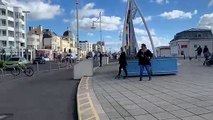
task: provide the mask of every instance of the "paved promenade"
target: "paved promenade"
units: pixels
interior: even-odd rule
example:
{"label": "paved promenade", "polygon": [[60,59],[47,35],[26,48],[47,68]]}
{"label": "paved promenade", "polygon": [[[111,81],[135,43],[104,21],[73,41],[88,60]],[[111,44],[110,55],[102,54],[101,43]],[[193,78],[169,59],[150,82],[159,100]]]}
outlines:
{"label": "paved promenade", "polygon": [[148,78],[142,79],[145,81],[139,81],[139,77],[130,77],[127,79],[114,79],[118,71],[118,64],[114,63],[97,69],[92,79],[92,86],[96,96],[101,105],[102,108],[110,120],[213,120],[213,66],[210,67],[202,66],[202,62],[199,62],[195,60],[190,61],[188,60],[180,60],[179,71],[177,75],[161,76],[154,76],[151,81],[147,81]]}

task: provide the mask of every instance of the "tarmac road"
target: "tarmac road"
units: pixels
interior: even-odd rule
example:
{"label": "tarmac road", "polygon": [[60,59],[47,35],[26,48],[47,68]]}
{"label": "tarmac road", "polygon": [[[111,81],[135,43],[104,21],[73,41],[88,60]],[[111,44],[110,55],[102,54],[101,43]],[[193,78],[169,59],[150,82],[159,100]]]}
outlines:
{"label": "tarmac road", "polygon": [[70,74],[72,69],[64,69],[66,70],[55,71],[39,74],[29,78],[24,78],[9,80],[0,81],[0,120],[2,115],[6,113],[11,117],[4,119],[6,120],[77,120],[76,100],[76,92],[79,80],[72,80]]}

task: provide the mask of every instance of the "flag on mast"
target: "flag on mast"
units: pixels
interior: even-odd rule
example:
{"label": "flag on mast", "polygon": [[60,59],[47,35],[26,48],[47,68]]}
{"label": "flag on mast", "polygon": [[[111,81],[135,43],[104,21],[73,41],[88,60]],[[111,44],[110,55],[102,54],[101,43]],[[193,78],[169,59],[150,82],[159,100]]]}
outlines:
{"label": "flag on mast", "polygon": [[133,20],[137,11],[137,7],[136,7],[134,2],[132,0],[128,0],[127,12],[126,15],[124,24],[123,35],[123,42],[122,44],[125,49],[128,56],[136,55],[138,48],[138,47],[135,34],[133,23]]}

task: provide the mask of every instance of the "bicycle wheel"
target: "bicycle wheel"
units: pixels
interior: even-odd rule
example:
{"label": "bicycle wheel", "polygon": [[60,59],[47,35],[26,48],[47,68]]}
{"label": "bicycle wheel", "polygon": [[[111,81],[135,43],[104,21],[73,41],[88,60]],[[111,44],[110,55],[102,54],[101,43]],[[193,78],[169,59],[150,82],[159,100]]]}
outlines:
{"label": "bicycle wheel", "polygon": [[28,76],[32,76],[34,73],[34,71],[32,67],[26,67],[24,70],[25,75]]}
{"label": "bicycle wheel", "polygon": [[15,67],[11,69],[11,74],[14,76],[18,76],[20,73],[20,69],[17,67]]}

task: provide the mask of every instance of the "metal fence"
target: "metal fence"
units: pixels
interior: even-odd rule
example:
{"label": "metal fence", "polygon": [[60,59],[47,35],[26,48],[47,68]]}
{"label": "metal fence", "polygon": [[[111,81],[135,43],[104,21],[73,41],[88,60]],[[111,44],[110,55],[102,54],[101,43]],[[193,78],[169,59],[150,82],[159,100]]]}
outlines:
{"label": "metal fence", "polygon": [[[66,69],[72,69],[74,64],[76,64],[76,62],[72,63],[74,62],[70,63],[72,62],[63,62],[49,61],[51,62],[47,62],[44,64],[37,64],[39,63],[34,64],[30,64],[27,66],[31,66],[33,68],[34,72],[34,74],[39,74],[45,72],[49,72],[57,70]],[[0,68],[0,80],[7,79],[7,78],[10,79],[6,76],[12,76],[11,71],[9,71],[4,68]],[[14,76],[14,78],[19,78],[19,76]]]}

